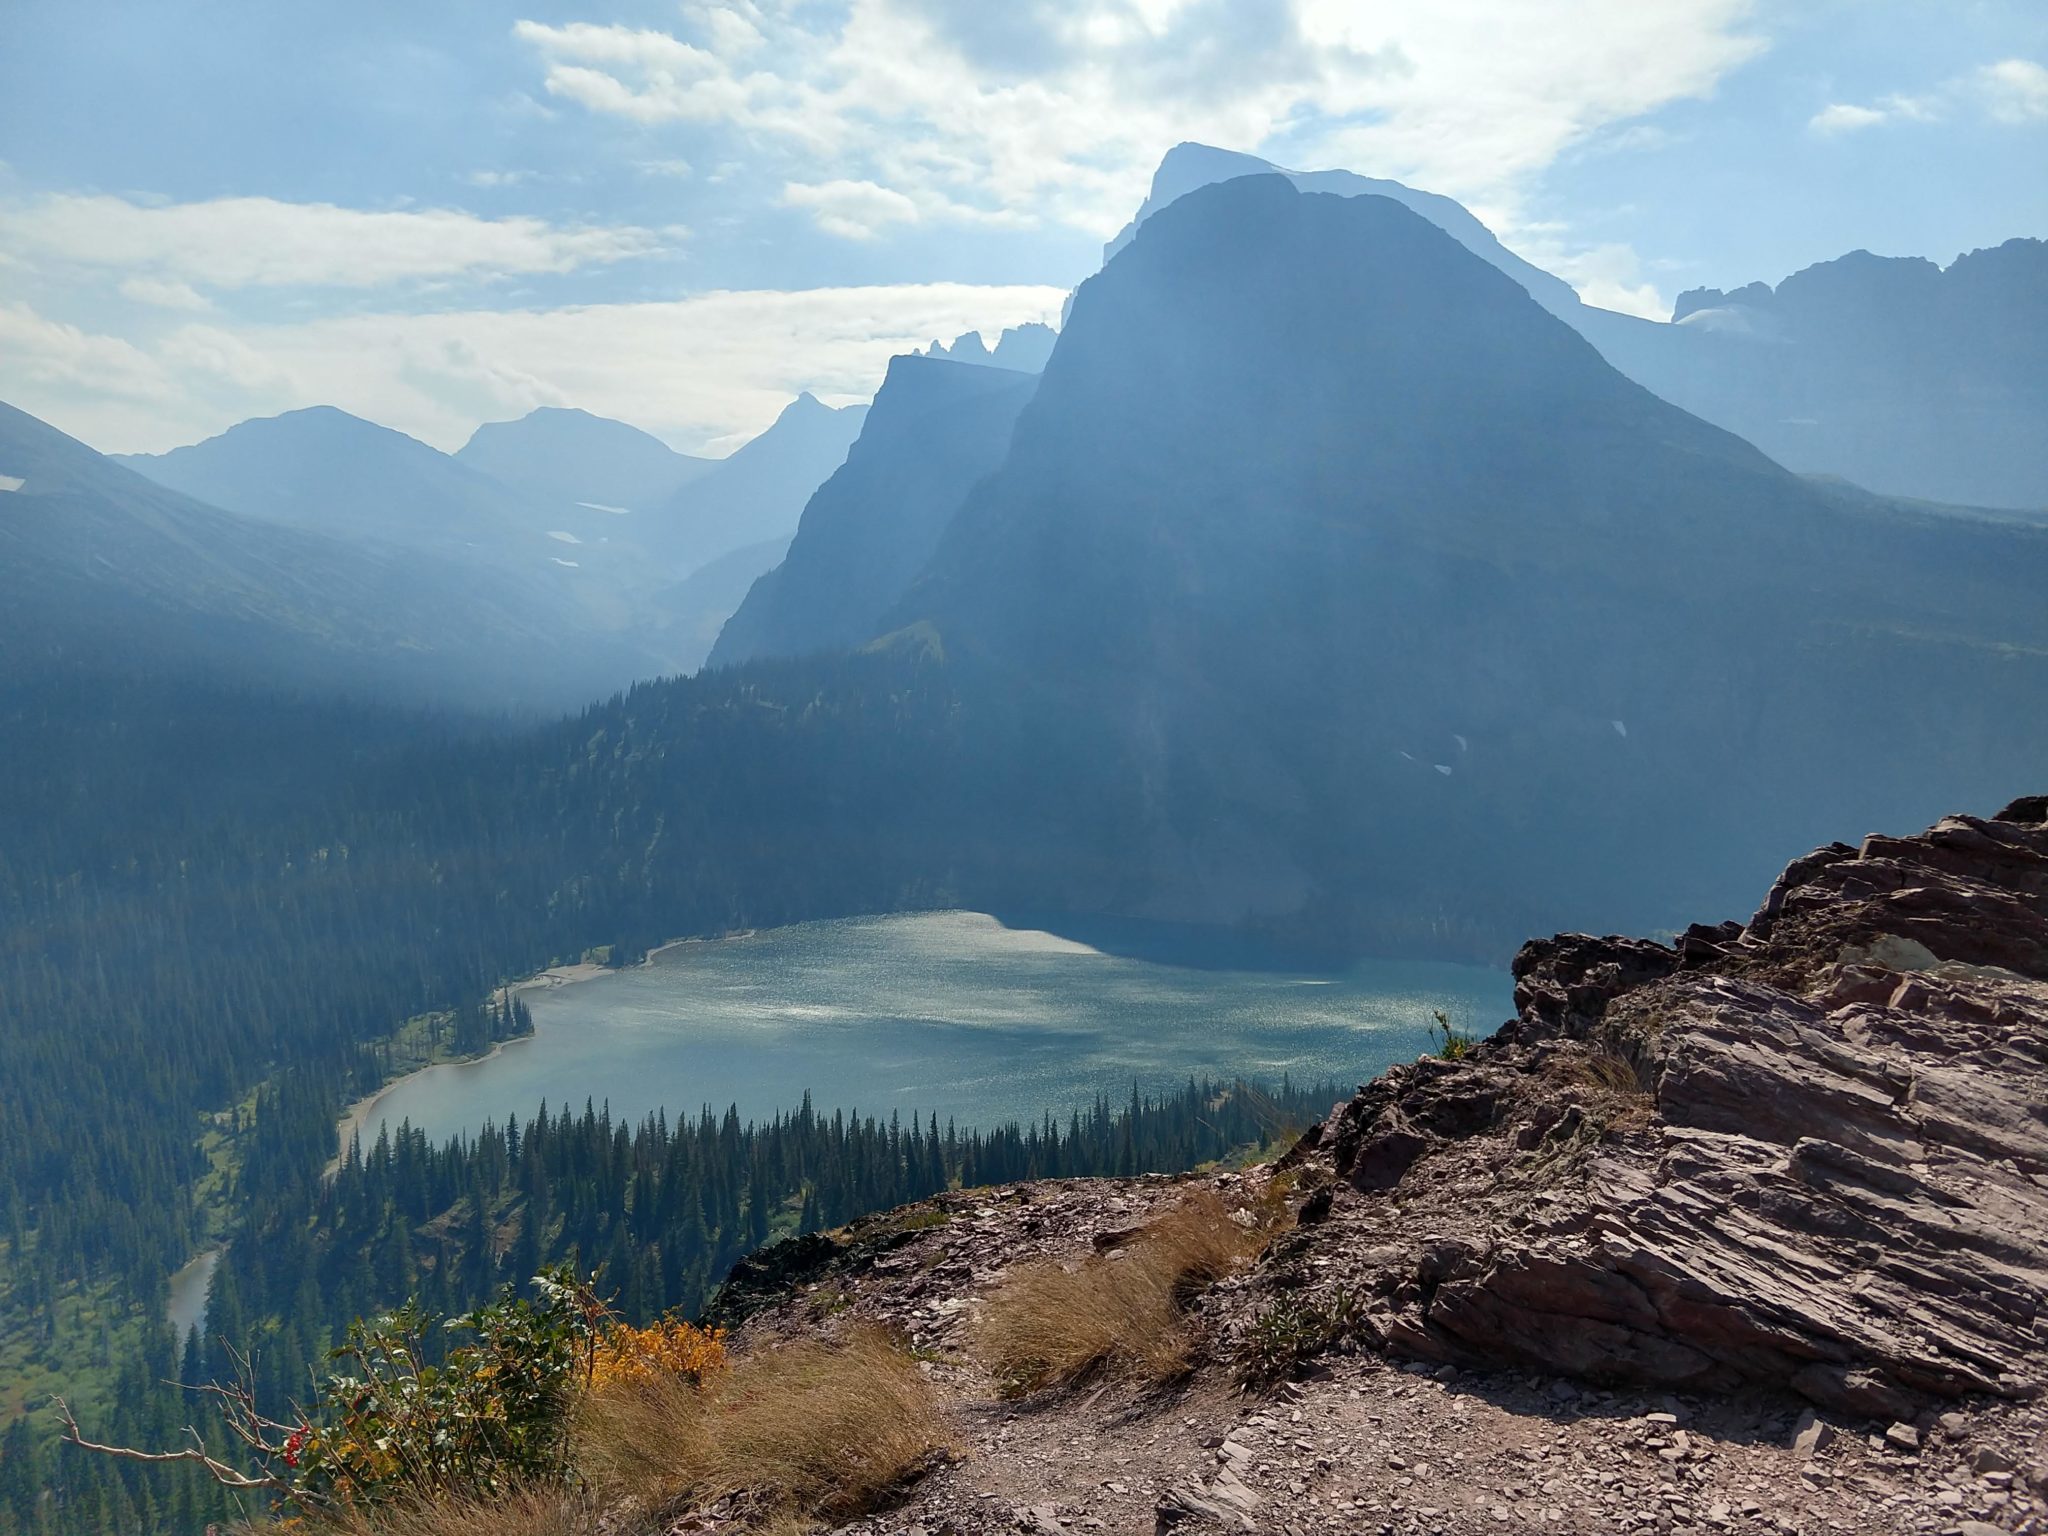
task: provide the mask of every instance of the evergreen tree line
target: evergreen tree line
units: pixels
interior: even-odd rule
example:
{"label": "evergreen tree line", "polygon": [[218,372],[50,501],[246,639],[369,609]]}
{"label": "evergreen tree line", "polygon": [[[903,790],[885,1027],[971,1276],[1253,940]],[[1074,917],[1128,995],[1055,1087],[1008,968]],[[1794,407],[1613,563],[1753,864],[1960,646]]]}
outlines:
{"label": "evergreen tree line", "polygon": [[[258,1255],[296,1222],[313,1232],[339,1107],[388,1079],[393,1035],[408,1019],[445,1014],[458,1049],[522,1027],[481,1004],[506,982],[603,947],[624,961],[667,939],[869,911],[1059,906],[1063,879],[1100,895],[1136,869],[1144,815],[1084,786],[1125,780],[1057,731],[984,715],[966,730],[958,671],[920,654],[825,658],[644,685],[553,724],[438,719],[334,699],[286,698],[179,679],[94,677],[45,666],[0,676],[0,1351],[85,1403],[183,1418],[184,1404],[118,1386],[128,1361],[155,1354],[170,1272],[227,1225],[232,1253]],[[41,1462],[81,1529],[130,1529],[121,1501],[139,1496],[127,1472]],[[687,1300],[737,1241],[722,1222],[695,1281],[663,1271],[661,1296]],[[363,1295],[327,1299],[317,1278],[306,1313],[322,1338]],[[37,1409],[0,1382],[0,1414]],[[24,1458],[9,1454],[0,1489],[22,1485]],[[27,1437],[48,1452],[49,1415],[37,1412]],[[286,1314],[268,1280],[258,1323]],[[277,1370],[280,1383],[320,1353],[310,1346]],[[456,1283],[420,1256],[422,1287]],[[815,1220],[834,1196],[814,1183]]]}
{"label": "evergreen tree line", "polygon": [[[1014,850],[966,836],[939,808],[964,785],[990,803],[1022,807],[1050,793],[1046,740],[985,732],[963,757],[955,696],[940,667],[904,657],[861,656],[644,685],[555,725],[496,731],[333,703],[79,678],[12,679],[0,687],[0,1216],[36,1240],[7,1252],[10,1272],[32,1251],[51,1285],[111,1274],[144,1307],[195,1244],[194,1184],[208,1171],[203,1137],[226,1127],[263,1085],[293,1071],[311,1088],[268,1106],[305,1116],[286,1133],[303,1148],[302,1180],[327,1159],[313,1148],[342,1102],[376,1088],[389,1060],[379,1047],[409,1017],[470,1008],[504,982],[602,946],[626,960],[669,938],[863,912],[1027,900],[1052,855],[1021,831]],[[1083,799],[1060,813],[1109,862],[1112,813]]]}
{"label": "evergreen tree line", "polygon": [[[628,1126],[597,1106],[540,1112],[436,1143],[410,1124],[353,1146],[315,1190],[264,1178],[254,1156],[244,1224],[214,1273],[205,1336],[190,1334],[179,1359],[162,1324],[145,1329],[143,1348],[122,1360],[106,1438],[134,1445],[176,1445],[187,1422],[204,1426],[204,1406],[169,1384],[231,1378],[245,1354],[257,1392],[277,1416],[306,1399],[347,1323],[418,1297],[433,1313],[459,1315],[562,1258],[596,1271],[619,1313],[638,1324],[671,1312],[695,1317],[737,1259],[776,1237],[833,1226],[945,1190],[1026,1179],[1185,1170],[1273,1141],[1324,1113],[1340,1093],[1334,1084],[1277,1087],[1190,1081],[1174,1093],[1097,1101],[1084,1112],[979,1131],[936,1120],[817,1112],[807,1094],[797,1111],[743,1124],[734,1108],[672,1123],[660,1113]],[[138,1467],[38,1443],[19,1419],[0,1441],[0,1533],[188,1536],[234,1512],[232,1502],[187,1467]]]}

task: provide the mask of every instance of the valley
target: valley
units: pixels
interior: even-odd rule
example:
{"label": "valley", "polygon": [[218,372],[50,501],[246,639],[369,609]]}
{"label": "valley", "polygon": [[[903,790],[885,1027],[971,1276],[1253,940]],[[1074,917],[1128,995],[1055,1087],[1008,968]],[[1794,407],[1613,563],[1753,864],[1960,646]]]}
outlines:
{"label": "valley", "polygon": [[[1965,183],[2048,123],[2038,27],[1924,85],[1804,102],[1847,56],[1764,5],[1675,83],[1655,7],[1563,62],[1492,15],[1449,51],[1532,74],[1456,157],[1457,113],[1396,120],[1446,56],[1406,18],[1308,47],[1329,7],[918,7],[855,4],[829,49],[790,45],[827,7],[694,6],[633,21],[391,12],[293,60],[354,70],[347,95],[407,152],[358,184],[348,130],[246,178],[128,176],[144,133],[74,186],[0,168],[0,1101],[0,1536],[783,1536],[829,1528],[880,1536],[1502,1536],[2048,1536],[2048,1112],[2048,243],[2024,231],[2048,203]],[[1976,136],[1914,213],[1847,217],[1834,193],[1907,133]],[[1774,206],[1753,163],[1672,208],[1700,123],[1730,112],[1773,141]],[[155,122],[169,145],[243,100],[209,75]],[[1092,58],[1118,99],[1063,113],[1052,57]],[[318,176],[289,235],[263,177]],[[1591,105],[1564,78],[1620,60],[1632,78]],[[43,44],[75,26],[30,0]],[[600,117],[615,136],[542,152]],[[1778,70],[1766,113],[1742,70]]]}

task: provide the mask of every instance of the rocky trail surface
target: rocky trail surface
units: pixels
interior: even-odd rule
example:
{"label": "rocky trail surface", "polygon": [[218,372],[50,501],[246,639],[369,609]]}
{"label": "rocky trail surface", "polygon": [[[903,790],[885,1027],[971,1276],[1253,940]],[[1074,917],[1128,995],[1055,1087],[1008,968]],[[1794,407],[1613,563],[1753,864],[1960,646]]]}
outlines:
{"label": "rocky trail surface", "polygon": [[[877,1319],[904,1335],[947,1402],[957,1445],[887,1511],[848,1528],[872,1533],[1174,1531],[1447,1533],[1652,1531],[2048,1533],[2048,799],[2029,799],[1988,820],[1954,816],[1918,836],[1828,847],[1792,864],[1749,924],[1692,929],[1673,945],[1569,935],[1526,945],[1516,964],[1518,1016],[1489,1041],[1393,1070],[1336,1109],[1273,1166],[1180,1180],[1057,1181],[958,1193],[766,1250],[740,1266],[719,1302],[742,1348]],[[977,1320],[1021,1264],[1115,1262],[1147,1224],[1199,1189],[1247,1206],[1283,1200],[1292,1222],[1252,1265],[1188,1297],[1195,1369],[1162,1388],[1101,1376],[1062,1391],[1006,1400],[975,1349]],[[678,1528],[714,1528],[718,1514],[700,1511]]]}

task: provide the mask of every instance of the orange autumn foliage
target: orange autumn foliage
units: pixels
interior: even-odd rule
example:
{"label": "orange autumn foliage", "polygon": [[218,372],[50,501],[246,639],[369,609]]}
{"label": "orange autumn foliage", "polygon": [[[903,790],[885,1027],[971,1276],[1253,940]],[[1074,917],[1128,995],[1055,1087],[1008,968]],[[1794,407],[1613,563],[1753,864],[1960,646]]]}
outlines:
{"label": "orange autumn foliage", "polygon": [[594,1390],[648,1385],[660,1380],[684,1379],[696,1384],[727,1369],[723,1329],[704,1329],[677,1319],[665,1318],[643,1328],[616,1322],[605,1328],[594,1343],[590,1363],[589,1386]]}

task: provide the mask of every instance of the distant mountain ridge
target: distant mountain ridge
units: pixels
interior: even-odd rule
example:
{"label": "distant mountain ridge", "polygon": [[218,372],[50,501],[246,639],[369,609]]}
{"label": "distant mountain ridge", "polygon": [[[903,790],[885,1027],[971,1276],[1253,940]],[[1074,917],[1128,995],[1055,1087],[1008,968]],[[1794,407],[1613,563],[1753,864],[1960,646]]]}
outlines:
{"label": "distant mountain ridge", "polygon": [[684,485],[715,469],[719,461],[680,454],[652,435],[630,425],[576,409],[542,407],[514,421],[483,423],[454,455],[454,459],[528,495],[570,508],[592,504],[633,512],[648,512],[663,506]]}
{"label": "distant mountain ridge", "polygon": [[1451,199],[1344,171],[1290,172],[1252,156],[1186,143],[1168,152],[1138,217],[1105,249],[1113,256],[1155,212],[1197,187],[1248,174],[1283,174],[1302,190],[1391,197],[1434,223],[1592,341],[1612,365],[1665,399],[1741,435],[1795,471],[1841,476],[1882,494],[2005,508],[2048,508],[2048,280],[2048,243],[2022,239],[1960,257],[1947,271],[1919,258],[1880,258],[1861,252],[1811,267],[1772,289],[1755,283],[1732,294],[1693,289],[1680,297],[1673,325],[1584,305],[1570,286],[1508,251],[1476,218]]}
{"label": "distant mountain ridge", "polygon": [[1018,414],[1037,386],[1036,374],[920,356],[896,356],[843,466],[811,497],[785,560],[756,583],[720,635],[709,659],[713,665],[855,647],[866,641],[934,552],[941,534],[972,485],[1002,462]]}
{"label": "distant mountain ridge", "polygon": [[116,461],[184,495],[247,517],[343,538],[363,538],[417,549],[500,543],[519,529],[539,538],[546,516],[516,491],[416,439],[327,405],[242,422],[200,443],[159,454],[117,456]]}
{"label": "distant mountain ridge", "polygon": [[2048,751],[2048,533],[2021,525],[1829,498],[1742,441],[1632,384],[1512,282],[1393,200],[1300,193],[1283,177],[1250,177],[1203,188],[1162,211],[1076,295],[1069,322],[1001,467],[969,494],[922,577],[883,623],[1005,696],[1097,770],[1067,795],[1145,831],[1123,890],[1087,896],[1146,914],[1212,921],[1335,921],[1382,944],[1430,943],[1464,922],[1507,930],[1715,908],[1823,827],[1853,827],[2011,795]]}
{"label": "distant mountain ridge", "polygon": [[1640,332],[1624,336],[1616,358],[1661,394],[1730,426],[1795,468],[1836,471],[1891,494],[2010,508],[2048,509],[2048,241],[2014,238],[1997,247],[1962,254],[1945,269],[1922,258],[1884,258],[1860,251],[1804,269],[1773,287],[1757,282],[1730,293],[1698,288],[1679,295],[1673,318],[1686,347],[1649,348]]}
{"label": "distant mountain ridge", "polygon": [[1043,323],[1028,323],[1002,331],[994,348],[988,346],[979,332],[970,332],[957,337],[950,346],[935,341],[919,355],[956,362],[977,364],[1034,373],[1042,369],[1056,342],[1057,332]]}
{"label": "distant mountain ridge", "polygon": [[120,460],[158,483],[252,521],[300,530],[371,551],[403,550],[431,556],[456,600],[510,580],[550,614],[571,649],[587,640],[634,660],[593,676],[593,693],[651,676],[695,670],[752,581],[781,557],[809,492],[837,466],[865,408],[834,411],[805,394],[767,431],[724,460],[690,459],[634,427],[577,410],[541,409],[515,422],[485,424],[456,456],[328,406],[248,421],[193,446]]}
{"label": "distant mountain ridge", "polygon": [[480,580],[452,552],[342,539],[206,505],[107,458],[21,411],[0,404],[0,475],[22,484],[0,498],[0,648],[13,666],[67,665],[104,673],[149,675],[184,668],[225,681],[339,690],[492,710],[566,705],[631,677],[647,663],[618,638],[576,634],[560,596],[538,577]]}
{"label": "distant mountain ridge", "polygon": [[770,427],[677,491],[667,504],[635,526],[644,546],[668,568],[688,571],[739,549],[793,536],[808,497],[842,464],[861,427],[868,406],[828,407],[806,390],[785,408]]}

